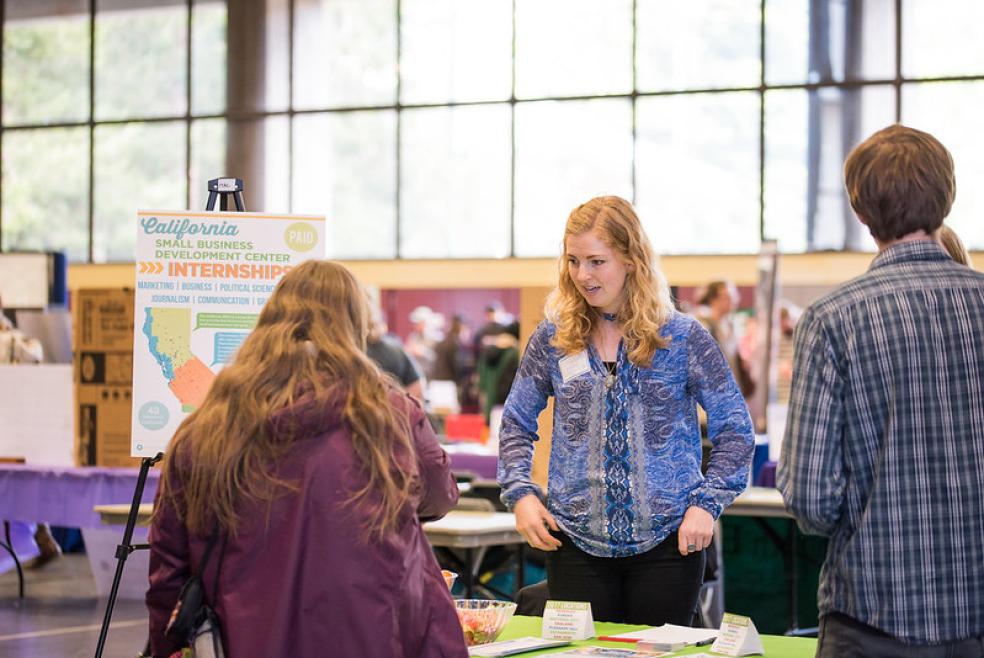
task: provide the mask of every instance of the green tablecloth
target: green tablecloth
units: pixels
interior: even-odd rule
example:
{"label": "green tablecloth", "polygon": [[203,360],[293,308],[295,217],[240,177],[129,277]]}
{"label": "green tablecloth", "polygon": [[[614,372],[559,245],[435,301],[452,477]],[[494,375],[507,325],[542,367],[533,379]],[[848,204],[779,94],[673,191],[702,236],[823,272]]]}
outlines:
{"label": "green tablecloth", "polygon": [[[766,658],[814,658],[816,647],[816,639],[765,635],[762,639]],[[498,639],[502,640],[513,639],[526,636],[540,636],[542,619],[537,617],[514,616]],[[599,635],[609,635],[646,628],[642,626],[595,622],[595,632]],[[592,640],[573,643],[576,647],[592,645],[619,648],[631,648],[629,644],[617,642],[601,642]],[[521,654],[521,657],[545,655],[565,650],[563,647]],[[709,651],[709,646],[689,648],[672,655],[684,655]]]}

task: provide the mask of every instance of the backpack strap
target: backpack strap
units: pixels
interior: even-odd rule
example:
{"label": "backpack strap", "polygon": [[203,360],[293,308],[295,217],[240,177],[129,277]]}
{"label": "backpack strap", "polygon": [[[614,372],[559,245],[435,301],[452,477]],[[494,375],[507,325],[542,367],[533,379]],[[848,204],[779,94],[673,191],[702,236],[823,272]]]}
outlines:
{"label": "backpack strap", "polygon": [[223,533],[222,543],[220,551],[218,564],[214,575],[213,584],[213,596],[217,601],[218,595],[219,578],[224,558],[226,545],[228,537],[227,533]]}
{"label": "backpack strap", "polygon": [[218,536],[219,530],[219,522],[217,520],[206,546],[199,569],[199,574],[204,574],[206,568],[210,558],[212,550]]}

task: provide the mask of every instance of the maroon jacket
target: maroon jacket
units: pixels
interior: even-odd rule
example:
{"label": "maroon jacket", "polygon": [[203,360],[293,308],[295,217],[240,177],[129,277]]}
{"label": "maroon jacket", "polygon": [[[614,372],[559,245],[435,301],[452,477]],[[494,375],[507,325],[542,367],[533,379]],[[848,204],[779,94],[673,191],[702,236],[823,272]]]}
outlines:
{"label": "maroon jacket", "polygon": [[[305,439],[298,440],[277,469],[278,476],[298,483],[299,491],[278,498],[270,505],[251,505],[240,514],[242,521],[237,536],[228,538],[222,558],[217,602],[213,590],[220,543],[216,547],[203,576],[208,596],[220,619],[226,651],[229,658],[327,656],[396,658],[467,657],[463,635],[446,585],[420,523],[441,517],[457,503],[458,493],[447,456],[438,444],[423,412],[409,397],[394,393],[391,402],[409,412],[422,488],[417,496],[407,503],[399,529],[381,541],[361,540],[358,508],[343,504],[349,493],[366,482],[355,460],[348,427],[340,421],[340,408],[314,404],[311,395],[302,395],[294,406],[277,414],[271,424],[277,437],[278,429],[297,422]],[[159,499],[150,530],[150,587],[146,596],[153,656],[166,656],[178,648],[163,633],[180,588],[192,570],[197,571],[209,536],[191,536],[171,505]],[[180,488],[180,466],[174,470],[175,482]]]}

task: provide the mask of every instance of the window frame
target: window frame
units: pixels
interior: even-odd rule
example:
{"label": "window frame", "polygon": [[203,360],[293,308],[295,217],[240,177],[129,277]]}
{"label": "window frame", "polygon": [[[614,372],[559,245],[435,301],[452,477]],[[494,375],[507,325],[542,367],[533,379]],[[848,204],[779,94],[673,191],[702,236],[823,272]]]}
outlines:
{"label": "window frame", "polygon": [[[98,0],[88,0],[89,59],[88,78],[88,117],[86,121],[0,123],[0,160],[5,135],[16,131],[67,128],[86,128],[88,132],[88,189],[86,228],[88,237],[85,263],[94,263],[95,128],[133,123],[183,122],[185,143],[185,204],[190,205],[193,194],[188,182],[193,164],[193,127],[196,121],[218,119],[228,122],[283,117],[287,119],[287,212],[294,212],[294,117],[368,110],[390,110],[396,112],[396,131],[394,143],[395,217],[394,243],[389,251],[393,256],[377,260],[403,259],[401,234],[406,228],[402,222],[401,195],[402,132],[405,111],[424,109],[508,104],[510,119],[508,258],[516,258],[516,108],[522,104],[549,101],[571,101],[601,99],[627,99],[631,102],[632,122],[631,201],[635,202],[638,188],[638,152],[637,99],[657,96],[751,92],[758,94],[758,227],[760,240],[769,239],[765,218],[766,180],[766,93],[775,90],[802,90],[810,94],[827,88],[856,89],[872,86],[891,86],[895,93],[894,121],[901,121],[903,90],[910,83],[984,82],[984,74],[909,78],[903,76],[903,0],[894,0],[895,46],[894,77],[878,79],[822,79],[803,83],[767,84],[767,26],[765,21],[767,0],[760,0],[758,14],[760,71],[758,85],[639,92],[637,74],[639,51],[637,43],[637,19],[639,0],[631,0],[632,91],[625,93],[573,96],[516,97],[516,28],[517,4],[525,0],[507,0],[511,14],[511,87],[509,97],[504,99],[434,103],[402,103],[402,77],[396,76],[393,104],[385,105],[294,109],[294,76],[295,0],[286,0],[288,99],[287,108],[266,111],[230,112],[227,99],[223,112],[193,112],[194,38],[195,0],[173,0],[174,7],[183,5],[186,13],[185,48],[185,101],[183,112],[158,116],[95,120],[97,97],[95,59]],[[394,66],[399,73],[402,54],[402,0],[394,0],[396,49]],[[0,3],[0,28],[5,37],[7,22],[7,2]],[[0,246],[3,242],[4,218],[9,209],[0,205]],[[0,109],[3,104],[2,87],[3,63],[0,57]],[[449,254],[446,259],[471,259],[475,256],[459,257]],[[808,234],[806,252],[813,251]]]}

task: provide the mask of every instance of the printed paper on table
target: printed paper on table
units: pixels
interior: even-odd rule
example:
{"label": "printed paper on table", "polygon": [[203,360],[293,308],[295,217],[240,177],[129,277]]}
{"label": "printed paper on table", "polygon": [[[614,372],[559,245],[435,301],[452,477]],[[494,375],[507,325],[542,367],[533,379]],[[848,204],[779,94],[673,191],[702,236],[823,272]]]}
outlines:
{"label": "printed paper on table", "polygon": [[489,658],[499,658],[549,648],[559,647],[569,644],[569,641],[555,640],[549,640],[528,636],[509,640],[500,641],[469,647],[469,655],[474,657]]}
{"label": "printed paper on table", "polygon": [[718,635],[718,629],[694,628],[670,624],[664,624],[660,626],[603,637],[598,639],[621,641],[645,641],[670,645],[680,644],[687,646],[709,643]]}
{"label": "printed paper on table", "polygon": [[569,658],[657,658],[672,655],[666,652],[658,652],[642,651],[635,649],[623,649],[591,646],[593,647],[581,647],[558,653],[550,654],[553,656]]}

